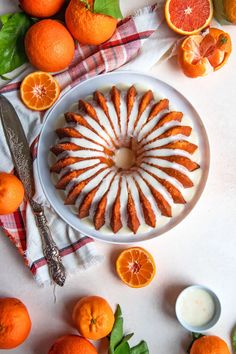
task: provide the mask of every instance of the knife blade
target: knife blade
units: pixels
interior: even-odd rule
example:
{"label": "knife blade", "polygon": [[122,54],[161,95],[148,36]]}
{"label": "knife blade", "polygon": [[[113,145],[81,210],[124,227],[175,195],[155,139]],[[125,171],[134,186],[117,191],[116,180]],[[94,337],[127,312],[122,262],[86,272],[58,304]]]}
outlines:
{"label": "knife blade", "polygon": [[43,206],[32,199],[35,193],[35,188],[33,172],[33,162],[28,142],[19,118],[13,106],[4,96],[0,94],[0,117],[5,135],[17,173],[24,186],[26,195],[31,207],[38,227],[42,242],[43,253],[48,265],[50,275],[54,282],[63,287],[66,278],[65,269],[60,256],[59,251],[53,239],[44,214]]}

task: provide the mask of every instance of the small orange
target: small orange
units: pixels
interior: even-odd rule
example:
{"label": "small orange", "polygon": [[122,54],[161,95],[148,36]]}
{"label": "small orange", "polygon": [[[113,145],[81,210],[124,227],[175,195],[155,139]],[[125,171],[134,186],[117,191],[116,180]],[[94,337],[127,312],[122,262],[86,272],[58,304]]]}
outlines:
{"label": "small orange", "polygon": [[31,328],[31,321],[27,309],[23,303],[19,300],[15,298],[0,298],[0,349],[11,349],[16,347],[23,343],[29,335]]}
{"label": "small orange", "polygon": [[225,0],[223,1],[224,5],[225,14],[228,20],[229,21],[234,24],[236,24],[236,0]]}
{"label": "small orange", "polygon": [[66,335],[57,339],[49,351],[48,354],[98,354],[96,348],[86,339],[82,337],[75,335]]}
{"label": "small orange", "polygon": [[94,0],[88,0],[87,2],[88,6],[87,7],[85,1],[77,0],[71,0],[66,10],[65,18],[67,27],[74,38],[78,40],[82,44],[94,45],[98,45],[108,40],[114,33],[116,29],[117,24],[117,20],[113,17],[102,14],[92,13]]}
{"label": "small orange", "polygon": [[14,175],[8,173],[2,172],[0,172],[0,215],[3,215],[12,213],[16,211],[22,202],[24,197],[24,188],[22,182]]}
{"label": "small orange", "polygon": [[168,25],[171,29],[180,34],[185,35],[195,34],[199,32],[208,26],[213,16],[213,6],[211,0],[203,0],[199,1],[193,0],[167,0],[165,6],[165,17]]}
{"label": "small orange", "polygon": [[236,0],[214,0],[214,15],[219,22],[223,24],[225,23],[225,19],[226,20],[233,24],[236,24]]}
{"label": "small orange", "polygon": [[140,247],[134,247],[123,250],[116,261],[116,269],[117,273],[123,282],[129,286],[135,288],[139,288],[147,286],[153,279],[156,272],[156,268],[154,260],[152,256],[149,252],[144,249]]}
{"label": "small orange", "polygon": [[190,353],[191,354],[230,354],[230,352],[226,342],[219,337],[215,336],[204,336],[194,341],[194,342],[191,348]]}
{"label": "small orange", "polygon": [[115,318],[112,310],[110,306],[107,301],[103,298],[98,296],[89,296],[85,297],[78,301],[73,310],[72,316],[75,326],[81,335],[89,339],[93,340],[97,340],[106,337],[112,330],[114,323]]}
{"label": "small orange", "polygon": [[32,26],[31,26],[27,32],[25,38],[25,48],[27,56],[31,64],[40,70],[48,72],[55,72],[63,70],[67,68],[71,62],[74,56],[75,48],[74,41],[71,35],[67,29],[62,24],[57,21],[48,19],[37,22]]}
{"label": "small orange", "polygon": [[64,4],[65,0],[36,0],[38,1],[32,0],[20,0],[20,4],[23,10],[28,14],[32,16],[41,18],[50,17],[54,15],[59,11],[63,4]]}
{"label": "small orange", "polygon": [[232,49],[231,39],[228,33],[216,28],[210,28],[208,33],[205,35],[200,34],[187,37],[181,44],[179,50],[179,62],[184,74],[192,78],[200,76],[204,76],[211,72],[215,71],[219,69],[225,65],[231,53]]}
{"label": "small orange", "polygon": [[52,75],[44,72],[34,72],[25,77],[21,84],[20,91],[21,98],[25,105],[29,108],[33,110],[45,110],[52,106],[58,98],[60,93],[60,88],[58,82],[54,79]]}

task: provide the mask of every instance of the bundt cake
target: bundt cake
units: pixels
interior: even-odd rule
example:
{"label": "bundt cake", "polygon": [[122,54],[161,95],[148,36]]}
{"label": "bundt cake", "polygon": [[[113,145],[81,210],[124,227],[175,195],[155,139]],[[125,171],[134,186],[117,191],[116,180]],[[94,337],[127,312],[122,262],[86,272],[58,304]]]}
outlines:
{"label": "bundt cake", "polygon": [[123,89],[114,86],[108,91],[96,91],[93,95],[79,101],[76,108],[72,111],[65,113],[65,125],[55,130],[58,138],[51,151],[55,156],[55,161],[51,166],[51,172],[57,175],[56,188],[65,191],[65,205],[74,205],[80,219],[88,218],[95,229],[99,230],[104,226],[108,227],[112,233],[127,231],[137,233],[141,225],[148,226],[154,228],[158,227],[161,218],[171,218],[176,204],[186,204],[185,189],[194,187],[191,177],[195,170],[199,169],[199,164],[193,161],[192,156],[198,148],[197,144],[190,141],[192,130],[191,126],[183,124],[184,118],[182,112],[171,110],[168,98],[157,99],[151,90],[141,92],[134,86]]}

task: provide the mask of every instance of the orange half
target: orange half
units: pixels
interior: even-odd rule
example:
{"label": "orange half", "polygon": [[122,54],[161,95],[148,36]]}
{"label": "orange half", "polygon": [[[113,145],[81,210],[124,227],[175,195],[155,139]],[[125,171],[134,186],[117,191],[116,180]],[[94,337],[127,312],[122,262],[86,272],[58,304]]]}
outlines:
{"label": "orange half", "polygon": [[51,107],[55,102],[59,96],[60,92],[60,87],[57,81],[53,77],[53,76],[47,73],[38,71],[40,72],[34,72],[25,77],[21,84],[20,91],[21,98],[25,105],[32,110],[36,110],[40,111],[45,110]]}
{"label": "orange half", "polygon": [[168,26],[173,30],[178,33],[184,35],[189,35],[198,33],[209,25],[211,20],[213,16],[213,6],[211,0],[167,0],[165,6],[165,15]]}
{"label": "orange half", "polygon": [[142,248],[138,247],[133,247],[122,251],[118,258],[116,262],[116,269],[117,273],[122,281],[129,286],[135,288],[139,288],[147,286],[153,279],[156,273],[156,266],[154,260],[152,256],[149,252]]}

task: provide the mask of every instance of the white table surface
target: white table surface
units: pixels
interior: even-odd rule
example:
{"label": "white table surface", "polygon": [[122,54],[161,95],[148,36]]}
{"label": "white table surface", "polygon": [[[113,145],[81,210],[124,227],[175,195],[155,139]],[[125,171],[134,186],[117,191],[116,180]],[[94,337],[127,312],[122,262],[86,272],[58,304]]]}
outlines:
{"label": "white table surface", "polygon": [[[25,267],[20,256],[7,238],[1,232],[0,237],[0,296],[13,296],[22,299],[29,309],[33,325],[30,337],[23,345],[11,352],[18,354],[47,354],[49,347],[56,337],[66,333],[76,333],[71,324],[71,310],[77,298],[90,294],[96,294],[105,297],[115,309],[117,302],[121,305],[124,315],[126,332],[135,332],[134,342],[144,339],[148,342],[151,354],[185,354],[190,335],[177,323],[174,312],[175,299],[182,288],[190,284],[198,283],[206,285],[214,289],[220,298],[222,305],[222,315],[219,322],[211,332],[224,337],[229,343],[229,335],[236,322],[236,280],[236,176],[236,116],[235,112],[236,96],[236,27],[225,27],[233,39],[234,50],[226,67],[206,78],[190,79],[181,74],[175,59],[155,66],[151,71],[152,74],[172,85],[185,95],[195,106],[202,118],[208,133],[211,147],[211,163],[209,179],[202,197],[190,215],[179,225],[163,236],[143,244],[154,256],[157,266],[157,277],[146,289],[132,289],[123,285],[116,275],[114,269],[114,260],[123,247],[104,244],[97,242],[97,247],[105,256],[105,263],[82,274],[78,274],[69,279],[63,289],[57,289],[57,303],[53,304],[53,288],[38,288],[29,271]],[[132,10],[155,1],[145,0],[128,1],[122,0],[121,4],[124,15]],[[0,0],[0,13],[4,13],[16,7],[17,1]],[[99,344],[100,349],[99,354],[103,353],[104,342]],[[8,353],[2,349],[2,353]]]}

